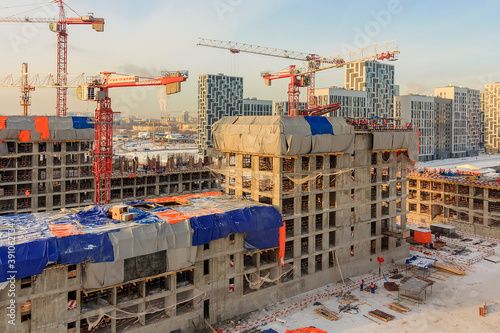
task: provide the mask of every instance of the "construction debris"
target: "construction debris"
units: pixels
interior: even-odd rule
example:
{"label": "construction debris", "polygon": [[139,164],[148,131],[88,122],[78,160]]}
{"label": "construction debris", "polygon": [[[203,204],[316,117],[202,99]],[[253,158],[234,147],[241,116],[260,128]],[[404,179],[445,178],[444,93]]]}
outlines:
{"label": "construction debris", "polygon": [[324,306],[319,307],[321,308],[317,308],[313,311],[316,313],[321,316],[330,321],[336,321],[340,319],[341,317],[341,315],[339,313],[332,311],[326,307]]}
{"label": "construction debris", "polygon": [[387,307],[394,311],[401,313],[404,313],[409,312],[412,310],[405,306],[404,306],[399,303],[395,302],[388,304]]}
{"label": "construction debris", "polygon": [[345,312],[346,313],[356,314],[359,313],[359,309],[358,306],[349,304],[345,305],[339,305],[339,313]]}
{"label": "construction debris", "polygon": [[395,316],[391,315],[380,310],[376,309],[377,310],[369,311],[368,314],[374,317],[383,321],[387,322],[391,320],[395,319]]}
{"label": "construction debris", "polygon": [[479,313],[480,317],[485,317],[485,316],[487,313],[487,306],[485,302],[485,305],[481,307],[479,307]]}

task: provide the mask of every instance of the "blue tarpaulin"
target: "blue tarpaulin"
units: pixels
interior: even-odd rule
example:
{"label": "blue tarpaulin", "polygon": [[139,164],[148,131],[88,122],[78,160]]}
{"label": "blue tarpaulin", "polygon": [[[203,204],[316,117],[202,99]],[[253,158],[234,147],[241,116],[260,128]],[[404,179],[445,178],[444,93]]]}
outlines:
{"label": "blue tarpaulin", "polygon": [[101,234],[91,234],[77,235],[57,238],[57,242],[60,256],[60,262],[63,264],[77,264],[83,262],[89,262],[93,263],[114,261],[113,247],[107,233],[103,233]]}
{"label": "blue tarpaulin", "polygon": [[414,256],[406,260],[406,263],[415,266],[424,268],[428,268],[432,266],[437,260],[433,259],[426,258],[418,256]]}
{"label": "blue tarpaulin", "polygon": [[[227,237],[230,234],[242,233],[247,232],[247,238],[246,243],[249,243],[253,249],[262,249],[272,247],[276,247],[279,241],[279,232],[273,232],[273,229],[279,229],[283,224],[281,216],[273,207],[267,206],[256,206],[223,213],[196,217],[192,217],[190,220],[193,231],[193,246],[206,244],[213,240]],[[267,246],[270,244],[274,246]]]}
{"label": "blue tarpaulin", "polygon": [[76,129],[93,129],[94,127],[94,125],[93,125],[88,117],[80,117],[74,116],[73,118],[72,116],[73,124],[73,128]]}
{"label": "blue tarpaulin", "polygon": [[262,333],[279,333],[273,329],[268,329],[261,332]]}
{"label": "blue tarpaulin", "polygon": [[311,130],[312,135],[326,134],[330,134],[334,135],[333,128],[331,124],[327,118],[326,117],[314,116],[304,116],[305,120],[309,123]]}

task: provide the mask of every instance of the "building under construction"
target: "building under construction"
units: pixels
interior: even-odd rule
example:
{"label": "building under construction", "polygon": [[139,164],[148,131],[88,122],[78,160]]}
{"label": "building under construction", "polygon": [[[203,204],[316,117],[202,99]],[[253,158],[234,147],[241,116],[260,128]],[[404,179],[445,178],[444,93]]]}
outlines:
{"label": "building under construction", "polygon": [[417,133],[410,131],[356,129],[340,118],[267,116],[263,117],[227,117],[213,126],[214,155],[218,155],[218,162],[210,170],[219,174],[225,193],[204,193],[147,200],[131,200],[123,205],[97,206],[63,212],[48,212],[0,218],[0,260],[3,272],[7,272],[8,237],[17,237],[15,277],[0,275],[0,313],[7,318],[10,304],[9,289],[16,289],[14,326],[1,321],[0,330],[7,332],[46,331],[93,332],[192,332],[205,329],[206,322],[214,324],[326,284],[369,271],[378,265],[377,255],[389,262],[406,257],[409,251],[402,233],[406,222],[406,170],[410,160],[418,158]]}
{"label": "building under construction", "polygon": [[[94,134],[93,124],[85,117],[41,117],[1,116],[0,124],[0,215],[51,211],[63,208],[72,208],[90,205],[94,202],[94,190],[95,186],[91,154],[93,146]],[[216,180],[205,166],[211,162],[207,159],[195,161],[194,157],[182,156],[173,156],[164,162],[157,158],[148,159],[149,170],[139,169],[139,163],[137,159],[123,157],[115,159],[111,179],[111,202],[122,202],[128,200],[137,200],[156,197],[160,195],[174,195],[186,193],[196,193],[210,190],[217,187]]]}

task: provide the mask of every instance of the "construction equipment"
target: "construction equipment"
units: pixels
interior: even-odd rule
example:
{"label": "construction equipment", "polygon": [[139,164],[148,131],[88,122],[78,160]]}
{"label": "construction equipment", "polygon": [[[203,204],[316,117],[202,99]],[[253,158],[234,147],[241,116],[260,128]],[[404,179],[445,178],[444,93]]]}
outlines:
{"label": "construction equipment", "polygon": [[11,73],[0,76],[0,87],[19,87],[21,91],[21,99],[20,104],[23,109],[23,115],[27,116],[29,112],[28,108],[31,104],[31,96],[30,92],[35,90],[37,88],[56,88],[58,89],[62,87],[67,88],[75,88],[91,80],[95,79],[98,75],[98,73],[93,73],[89,74],[85,73],[66,73],[66,77],[67,81],[65,86],[60,86],[56,80],[56,75],[53,73],[28,73],[28,64],[23,62],[22,66],[21,75],[18,77]]}
{"label": "construction equipment", "polygon": [[[236,54],[242,52],[288,59],[303,61],[308,62],[308,67],[311,71],[318,67],[318,59],[324,59],[317,54],[292,51],[262,46],[226,41],[215,40],[199,38],[197,45],[225,49],[229,50],[231,53]],[[308,87],[307,104],[309,108],[313,108],[317,105],[314,97],[315,77],[314,71],[307,77],[307,85],[302,85]]]}
{"label": "construction equipment", "polygon": [[67,108],[67,50],[67,42],[68,36],[67,29],[67,25],[92,25],[92,28],[98,32],[102,32],[104,29],[104,18],[95,18],[92,13],[86,16],[81,16],[77,18],[67,18],[65,12],[64,5],[66,5],[63,0],[53,0],[59,5],[59,18],[33,18],[25,17],[23,18],[7,17],[0,18],[0,22],[17,23],[49,23],[49,29],[57,34],[57,75],[56,82],[58,86],[57,89],[56,114],[58,116],[65,116]]}
{"label": "construction equipment", "polygon": [[[93,152],[93,170],[95,178],[95,205],[108,204],[110,200],[110,177],[112,170],[113,140],[113,112],[111,108],[111,100],[108,94],[108,88],[147,86],[166,85],[166,94],[171,94],[180,92],[180,83],[186,81],[188,77],[188,71],[168,72],[165,77],[157,78],[149,78],[120,74],[113,72],[101,72],[102,78],[89,84],[82,85],[77,88],[77,98],[85,101],[94,100],[98,103],[95,113],[95,136]],[[117,75],[117,77],[112,77],[112,75]]]}
{"label": "construction equipment", "polygon": [[[312,68],[310,60],[300,65],[292,65],[285,69],[274,73],[267,71],[260,74],[264,78],[266,85],[271,85],[272,80],[291,77],[291,81],[288,86],[288,100],[289,114],[293,114],[293,110],[299,109],[299,87],[311,87],[308,91],[308,96],[312,88],[312,99],[314,99],[314,79],[311,79],[314,73],[331,68],[337,68],[345,66],[348,64],[362,61],[379,60],[388,60],[392,61],[397,60],[397,56],[400,52],[397,45],[397,40],[378,43],[374,43],[367,46],[337,54],[323,58],[314,59],[314,68]],[[309,104],[309,96],[308,99],[308,108],[315,104]]]}

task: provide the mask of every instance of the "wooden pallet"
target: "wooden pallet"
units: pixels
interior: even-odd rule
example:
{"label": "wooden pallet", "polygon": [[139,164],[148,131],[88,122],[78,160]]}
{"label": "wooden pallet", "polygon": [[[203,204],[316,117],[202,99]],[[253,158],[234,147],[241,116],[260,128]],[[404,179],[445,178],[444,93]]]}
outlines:
{"label": "wooden pallet", "polygon": [[322,306],[320,307],[315,309],[314,312],[321,316],[330,321],[336,321],[340,319],[341,318],[340,314],[330,310],[324,306]]}
{"label": "wooden pallet", "polygon": [[412,310],[407,307],[395,302],[388,304],[387,307],[392,310],[397,312],[402,313],[410,312]]}
{"label": "wooden pallet", "polygon": [[466,272],[456,268],[441,264],[440,264],[436,262],[433,265],[437,270],[450,274],[464,276],[462,275],[466,275]]}
{"label": "wooden pallet", "polygon": [[385,322],[395,319],[395,316],[389,314],[380,310],[376,309],[377,310],[369,311],[368,314],[370,315]]}

